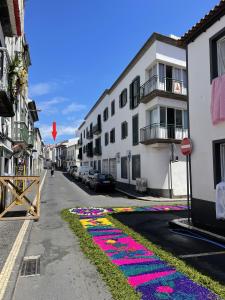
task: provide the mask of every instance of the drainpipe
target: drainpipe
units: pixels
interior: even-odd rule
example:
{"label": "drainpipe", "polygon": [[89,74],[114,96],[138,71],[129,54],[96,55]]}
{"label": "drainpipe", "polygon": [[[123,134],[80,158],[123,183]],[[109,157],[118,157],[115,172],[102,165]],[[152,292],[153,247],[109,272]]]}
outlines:
{"label": "drainpipe", "polygon": [[[188,136],[190,139],[190,115],[189,98],[189,84],[188,67],[188,47],[186,44],[186,67],[187,83],[187,106],[188,110],[187,108],[188,116]],[[189,181],[190,187],[190,193],[191,205],[192,203],[192,179],[191,162],[191,155],[189,155],[189,175],[190,183]]]}

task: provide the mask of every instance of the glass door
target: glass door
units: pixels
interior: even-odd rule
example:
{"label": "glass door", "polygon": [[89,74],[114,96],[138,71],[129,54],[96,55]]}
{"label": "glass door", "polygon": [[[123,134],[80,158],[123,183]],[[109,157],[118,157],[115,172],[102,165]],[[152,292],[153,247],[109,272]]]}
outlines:
{"label": "glass door", "polygon": [[173,139],[175,138],[175,110],[172,108],[167,108],[167,132],[168,138]]}

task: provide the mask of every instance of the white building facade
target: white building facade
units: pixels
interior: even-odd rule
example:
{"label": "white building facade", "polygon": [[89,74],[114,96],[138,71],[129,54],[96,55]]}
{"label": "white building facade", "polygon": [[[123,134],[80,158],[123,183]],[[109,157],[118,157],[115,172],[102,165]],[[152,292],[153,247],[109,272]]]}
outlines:
{"label": "white building facade", "polygon": [[84,165],[89,165],[105,173],[110,173],[116,178],[118,185],[135,188],[137,177],[147,181],[148,192],[153,195],[169,197],[186,195],[186,176],[184,159],[180,153],[180,142],[187,134],[187,90],[186,67],[186,53],[184,48],[178,46],[177,41],[173,38],[154,33],[145,44],[110,88],[104,92],[86,116],[84,121],[79,128],[80,138],[79,142],[80,146],[79,157]]}
{"label": "white building facade", "polygon": [[68,140],[66,152],[66,169],[68,170],[70,166],[75,166],[79,167],[80,165],[80,160],[78,159],[79,151],[79,147],[78,142],[79,138],[76,138]]}
{"label": "white building facade", "polygon": [[[217,124],[213,124],[211,109],[213,99],[212,86],[213,80],[217,80],[225,75],[225,2],[221,1],[216,7],[188,32],[182,37],[183,43],[187,45],[188,59],[189,103],[190,127],[190,134],[193,144],[193,152],[191,156],[192,198],[192,220],[195,225],[210,228],[225,230],[225,222],[221,220],[217,220],[215,207],[216,195],[216,185],[220,182],[225,180],[225,121],[221,120]],[[219,89],[225,86],[225,80],[220,87],[219,83],[214,93],[219,92]],[[219,108],[220,112],[225,115],[225,104]]]}

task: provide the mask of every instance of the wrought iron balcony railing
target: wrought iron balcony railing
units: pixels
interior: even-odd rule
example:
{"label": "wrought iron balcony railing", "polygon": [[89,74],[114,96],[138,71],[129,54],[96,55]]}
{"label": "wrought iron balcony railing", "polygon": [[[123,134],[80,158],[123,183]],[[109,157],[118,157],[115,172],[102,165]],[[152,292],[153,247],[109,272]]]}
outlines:
{"label": "wrought iron balcony railing", "polygon": [[188,130],[180,126],[171,125],[159,124],[154,124],[150,125],[140,129],[140,143],[146,144],[150,144],[156,141],[161,142],[171,142],[171,140],[174,140],[181,141],[183,138],[188,136]]}
{"label": "wrought iron balcony railing", "polygon": [[102,129],[101,128],[101,124],[99,121],[97,124],[93,126],[93,134],[95,135],[100,134]]}
{"label": "wrought iron balcony railing", "polygon": [[165,92],[183,95],[187,95],[187,89],[183,81],[182,81],[175,79],[164,77],[160,77],[157,75],[156,75],[152,77],[140,87],[140,97],[141,99],[148,95],[152,92],[156,90],[164,91]]}
{"label": "wrought iron balcony railing", "polygon": [[86,137],[86,138],[90,140],[91,139],[93,138],[93,132],[89,131],[88,130]]}
{"label": "wrought iron balcony railing", "polygon": [[96,156],[98,156],[102,155],[102,147],[100,146],[96,147],[94,149],[94,155]]}

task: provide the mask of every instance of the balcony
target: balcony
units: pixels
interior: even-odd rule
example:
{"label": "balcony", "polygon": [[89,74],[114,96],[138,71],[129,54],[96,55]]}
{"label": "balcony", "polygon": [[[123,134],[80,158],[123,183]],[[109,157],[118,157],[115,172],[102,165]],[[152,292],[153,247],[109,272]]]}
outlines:
{"label": "balcony", "polygon": [[13,139],[15,143],[24,143],[28,145],[29,143],[29,132],[27,127],[25,123],[23,122],[15,122],[14,125],[14,132]]}
{"label": "balcony", "polygon": [[93,138],[93,132],[89,131],[88,130],[86,137],[88,140],[89,140]]}
{"label": "balcony", "polygon": [[188,135],[188,130],[178,126],[173,125],[169,125],[165,126],[164,124],[153,124],[140,129],[140,143],[147,145],[149,144],[162,143],[175,143],[179,144],[183,138],[187,137]]}
{"label": "balcony", "polygon": [[97,124],[93,126],[93,134],[96,135],[100,134],[101,132],[101,123],[97,123]]}
{"label": "balcony", "polygon": [[94,155],[97,156],[101,156],[102,154],[102,150],[101,146],[98,146],[94,148]]}
{"label": "balcony", "polygon": [[87,144],[86,153],[87,157],[93,157],[93,143],[91,142]]}
{"label": "balcony", "polygon": [[140,87],[140,100],[142,103],[146,103],[150,101],[154,98],[158,96],[163,97],[180,100],[187,101],[187,89],[184,85],[183,81],[178,80],[164,77],[165,78],[160,78],[158,77],[160,76],[156,75],[152,77],[147,81],[147,82]]}
{"label": "balcony", "polygon": [[12,117],[15,115],[13,106],[13,102],[11,99],[9,89],[9,78],[8,80],[9,74],[10,60],[7,49],[3,48],[0,48],[0,116],[5,117]]}

